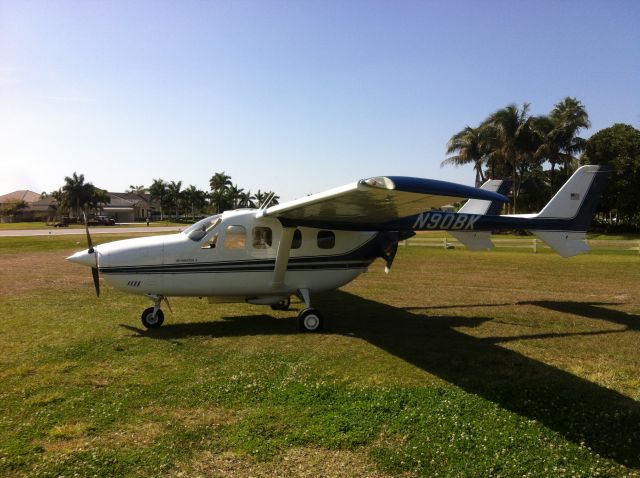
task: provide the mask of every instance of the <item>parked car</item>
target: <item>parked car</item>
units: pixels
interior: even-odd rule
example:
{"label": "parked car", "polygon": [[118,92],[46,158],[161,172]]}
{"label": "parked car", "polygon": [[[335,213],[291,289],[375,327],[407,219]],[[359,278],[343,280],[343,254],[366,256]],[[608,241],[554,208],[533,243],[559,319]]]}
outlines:
{"label": "parked car", "polygon": [[57,222],[53,223],[53,227],[58,227],[56,228],[65,227],[69,227],[69,224],[72,222],[70,218],[66,216],[62,216]]}
{"label": "parked car", "polygon": [[88,220],[87,222],[89,226],[110,226],[115,225],[115,221],[114,219],[107,216],[101,215],[99,215],[89,219]]}

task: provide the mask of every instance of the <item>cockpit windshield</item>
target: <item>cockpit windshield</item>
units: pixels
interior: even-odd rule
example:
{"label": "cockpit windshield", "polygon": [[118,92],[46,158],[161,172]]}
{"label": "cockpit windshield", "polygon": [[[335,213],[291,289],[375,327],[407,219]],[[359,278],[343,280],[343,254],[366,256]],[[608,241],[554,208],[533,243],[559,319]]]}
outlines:
{"label": "cockpit windshield", "polygon": [[183,232],[183,234],[187,235],[191,240],[196,241],[200,241],[206,234],[217,226],[221,221],[221,214],[208,217],[197,222],[187,228]]}

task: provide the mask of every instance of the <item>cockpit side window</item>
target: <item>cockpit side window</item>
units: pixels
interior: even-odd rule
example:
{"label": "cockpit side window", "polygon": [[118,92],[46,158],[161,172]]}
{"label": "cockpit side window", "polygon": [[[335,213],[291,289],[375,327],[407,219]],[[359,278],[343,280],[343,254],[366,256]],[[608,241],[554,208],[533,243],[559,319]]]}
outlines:
{"label": "cockpit side window", "polygon": [[272,246],[272,232],[271,228],[267,227],[253,227],[253,247],[257,249],[266,249]]}
{"label": "cockpit side window", "polygon": [[232,250],[244,249],[246,246],[246,231],[243,226],[235,225],[231,225],[226,227],[224,242],[224,247],[227,249],[234,249]]}
{"label": "cockpit side window", "polygon": [[211,249],[215,248],[218,240],[218,234],[216,233],[207,241],[202,245],[202,249]]}
{"label": "cockpit side window", "polygon": [[215,216],[212,216],[202,220],[194,224],[188,228],[183,231],[190,239],[197,242],[207,235],[207,233],[215,228],[222,220],[219,214]]}

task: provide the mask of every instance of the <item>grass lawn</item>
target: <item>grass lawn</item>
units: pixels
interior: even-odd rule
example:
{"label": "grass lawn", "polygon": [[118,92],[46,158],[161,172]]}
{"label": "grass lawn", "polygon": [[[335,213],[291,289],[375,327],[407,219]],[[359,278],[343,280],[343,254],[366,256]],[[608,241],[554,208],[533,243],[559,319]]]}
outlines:
{"label": "grass lawn", "polygon": [[[589,254],[566,260],[548,252],[473,252],[423,247],[400,247],[392,273],[386,277],[380,260],[364,276],[339,291],[316,296],[314,305],[323,310],[327,329],[321,334],[298,334],[295,310],[274,313],[270,308],[238,304],[212,306],[199,299],[174,299],[161,330],[143,331],[139,317],[149,300],[123,294],[103,284],[101,297],[96,299],[89,270],[62,259],[85,244],[76,237],[50,238],[0,238],[0,476],[429,476],[640,476],[640,257],[635,253]],[[93,238],[98,243],[114,239],[101,235]]]}

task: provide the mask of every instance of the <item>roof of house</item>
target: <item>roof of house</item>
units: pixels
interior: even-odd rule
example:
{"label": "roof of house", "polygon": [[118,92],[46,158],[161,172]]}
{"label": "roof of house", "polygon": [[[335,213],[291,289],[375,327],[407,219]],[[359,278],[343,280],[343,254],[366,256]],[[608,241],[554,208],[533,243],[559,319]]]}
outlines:
{"label": "roof of house", "polygon": [[114,205],[114,201],[119,202],[120,200],[127,201],[131,204],[132,208],[135,205],[141,207],[159,207],[156,203],[152,202],[148,194],[142,193],[131,193],[109,192],[108,194],[111,198],[111,205]]}
{"label": "roof of house", "polygon": [[43,212],[56,211],[58,207],[57,202],[54,197],[50,197],[43,198],[29,204],[29,210],[39,212]]}
{"label": "roof of house", "polygon": [[19,190],[0,196],[0,203],[7,203],[11,202],[24,201],[27,203],[31,203],[35,202],[39,200],[41,195],[32,191],[28,190]]}
{"label": "roof of house", "polygon": [[103,206],[105,208],[134,208],[135,202],[128,199],[124,198],[117,194],[113,193],[108,193],[111,201]]}

